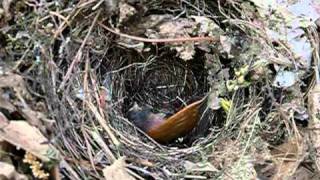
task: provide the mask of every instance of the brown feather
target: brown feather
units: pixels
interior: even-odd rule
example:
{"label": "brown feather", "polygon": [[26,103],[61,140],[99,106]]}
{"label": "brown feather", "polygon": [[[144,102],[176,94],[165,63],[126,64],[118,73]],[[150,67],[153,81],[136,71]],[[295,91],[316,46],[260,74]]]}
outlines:
{"label": "brown feather", "polygon": [[181,110],[164,121],[160,124],[156,126],[154,126],[150,129],[146,131],[148,135],[157,141],[163,143],[168,142],[178,137],[180,137],[186,134],[192,130],[197,124],[200,118],[201,114],[202,105],[206,104],[207,100],[207,96],[202,99],[195,102],[185,107]]}

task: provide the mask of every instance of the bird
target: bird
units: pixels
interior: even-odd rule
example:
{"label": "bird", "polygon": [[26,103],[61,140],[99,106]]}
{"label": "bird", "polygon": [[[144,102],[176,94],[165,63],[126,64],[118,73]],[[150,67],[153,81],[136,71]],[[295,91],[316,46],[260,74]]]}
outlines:
{"label": "bird", "polygon": [[168,143],[191,132],[197,125],[200,128],[208,128],[208,123],[205,119],[201,120],[202,115],[208,106],[209,95],[208,93],[205,97],[186,106],[176,113],[172,115],[168,115],[164,113],[154,113],[151,108],[144,106],[140,107],[136,102],[128,111],[128,120],[130,121],[137,127],[143,131],[149,136],[159,143]]}

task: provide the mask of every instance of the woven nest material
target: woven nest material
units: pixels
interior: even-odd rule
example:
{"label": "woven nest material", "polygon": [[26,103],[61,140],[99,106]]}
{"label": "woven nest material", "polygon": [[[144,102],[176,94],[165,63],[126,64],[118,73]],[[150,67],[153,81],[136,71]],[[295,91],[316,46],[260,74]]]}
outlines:
{"label": "woven nest material", "polygon": [[[199,72],[205,72],[201,60],[187,63],[174,57],[170,58],[160,57],[149,58],[145,60],[141,58],[132,59],[130,50],[128,54],[118,53],[114,53],[112,59],[105,59],[104,63],[96,64],[94,59],[90,66],[96,68],[90,73],[79,71],[72,74],[61,97],[52,90],[52,84],[47,84],[48,90],[52,92],[48,101],[52,109],[53,115],[57,120],[58,133],[61,137],[60,146],[65,156],[70,158],[71,162],[80,159],[90,159],[90,156],[96,156],[100,153],[101,157],[96,163],[101,165],[112,163],[109,158],[104,155],[104,147],[92,136],[98,136],[114,154],[120,154],[127,157],[133,163],[142,160],[147,160],[158,165],[149,167],[151,172],[156,173],[152,176],[158,176],[164,178],[163,167],[169,168],[174,172],[181,172],[183,163],[183,159],[187,154],[200,152],[180,143],[174,143],[169,146],[180,146],[188,148],[183,150],[161,145],[148,137],[141,131],[134,126],[126,117],[127,110],[136,102],[141,105],[146,105],[157,111],[169,113],[173,113],[180,109],[185,105],[190,103],[204,96],[207,90],[208,85],[204,83],[206,79],[205,73],[199,74]],[[117,139],[120,143],[120,147],[115,147],[95,115],[88,107],[80,105],[85,102],[88,97],[93,104],[103,112],[104,119],[112,129]],[[94,98],[100,95],[103,89],[106,93],[105,104],[103,108],[99,107],[99,100]],[[88,89],[89,93],[85,93],[83,77],[88,76]],[[94,173],[89,167],[88,171],[84,170],[78,173]],[[121,54],[122,61],[117,60],[116,56]],[[138,162],[135,167],[142,166]],[[88,148],[93,152],[88,154]],[[196,144],[194,147],[198,148]],[[67,174],[71,173],[66,171]]]}
{"label": "woven nest material", "polygon": [[[122,117],[119,119],[115,118],[110,120],[113,124],[115,129],[117,129],[121,132],[126,134],[128,131],[127,127],[123,129],[123,123],[127,122],[126,117],[126,113],[133,104],[135,102],[143,106],[147,106],[158,112],[163,112],[172,114],[181,109],[184,105],[188,104],[196,99],[205,95],[205,90],[206,84],[199,84],[193,70],[188,67],[187,63],[177,59],[171,59],[151,58],[142,62],[133,62],[122,67],[120,72],[115,69],[111,69],[117,66],[111,65],[110,69],[104,76],[104,83],[107,87],[109,94],[113,98],[112,102],[119,101],[113,114],[116,114]],[[134,135],[138,138],[138,133]],[[119,96],[119,91],[122,94]]]}
{"label": "woven nest material", "polygon": [[127,77],[126,88],[128,94],[132,97],[128,97],[132,100],[142,104],[147,104],[153,107],[158,108],[176,109],[175,105],[176,106],[182,103],[182,101],[187,100],[194,95],[199,86],[193,73],[192,70],[188,69],[183,63],[176,60],[165,60],[155,59],[148,62],[140,68],[132,68],[125,72]]}

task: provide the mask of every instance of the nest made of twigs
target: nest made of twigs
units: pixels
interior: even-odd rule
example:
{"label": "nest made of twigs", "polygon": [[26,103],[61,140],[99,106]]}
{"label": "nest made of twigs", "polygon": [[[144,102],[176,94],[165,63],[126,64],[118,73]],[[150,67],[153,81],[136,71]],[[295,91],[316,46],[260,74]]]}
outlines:
{"label": "nest made of twigs", "polygon": [[[182,167],[174,164],[178,163],[182,166],[183,157],[188,154],[197,152],[182,144],[173,143],[169,146],[183,146],[190,149],[171,149],[170,147],[161,145],[148,137],[141,131],[134,126],[126,117],[126,113],[133,103],[136,102],[141,105],[146,105],[158,111],[173,113],[180,109],[185,105],[190,103],[204,96],[207,90],[208,85],[197,80],[206,80],[205,73],[201,73],[202,77],[197,72],[206,72],[201,59],[194,62],[186,62],[174,57],[165,56],[159,57],[154,56],[144,59],[138,56],[132,56],[133,51],[127,51],[125,54],[123,50],[116,51],[114,50],[111,58],[107,57],[103,60],[98,61],[94,55],[92,59],[91,63],[85,62],[79,67],[83,67],[72,74],[61,96],[52,91],[52,83],[47,84],[48,90],[53,93],[48,96],[50,105],[53,111],[53,115],[56,119],[60,119],[57,123],[59,134],[62,138],[60,145],[63,150],[64,155],[73,159],[90,159],[87,148],[92,149],[92,156],[101,151],[101,147],[94,147],[95,142],[90,142],[90,135],[85,135],[81,129],[84,127],[88,133],[95,129],[98,130],[97,135],[102,139],[106,138],[105,143],[115,155],[119,153],[129,158],[133,163],[142,159],[155,163],[156,161],[158,166],[150,167],[150,172],[155,172],[154,176],[163,177],[162,167],[168,167],[175,172],[180,172]],[[80,106],[88,101],[94,104],[111,128],[116,138],[120,143],[120,147],[114,146],[95,115],[87,106]],[[101,165],[107,163],[113,163],[109,158],[103,155],[97,163]],[[101,97],[102,88],[105,93],[105,106],[101,107],[101,99],[95,97]],[[95,67],[90,71],[86,70],[86,66]],[[94,172],[88,169],[89,174]],[[83,80],[86,76],[88,80]]]}

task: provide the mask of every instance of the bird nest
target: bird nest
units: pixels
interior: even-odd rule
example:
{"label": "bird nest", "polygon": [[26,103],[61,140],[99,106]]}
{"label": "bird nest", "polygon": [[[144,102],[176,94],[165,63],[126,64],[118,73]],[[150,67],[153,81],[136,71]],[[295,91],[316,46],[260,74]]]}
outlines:
{"label": "bird nest", "polygon": [[[271,29],[287,15],[283,10],[284,16],[261,9],[260,5],[239,1],[212,1],[208,0],[192,1],[185,0],[181,1],[107,1],[94,0],[90,1],[18,1],[9,1],[3,4],[5,13],[13,12],[2,28],[0,45],[1,57],[9,64],[16,62],[13,71],[24,76],[33,99],[24,100],[17,92],[18,106],[29,103],[30,109],[39,109],[55,121],[49,121],[38,127],[47,136],[50,143],[59,150],[63,157],[59,164],[59,169],[67,179],[107,179],[116,171],[118,179],[129,179],[134,176],[138,179],[255,179],[274,174],[273,179],[297,171],[304,165],[314,161],[315,157],[305,158],[313,150],[305,151],[306,143],[299,138],[310,136],[306,134],[310,129],[304,129],[297,123],[308,121],[307,107],[313,107],[303,103],[314,83],[312,68],[304,66],[304,64],[281,38],[277,40],[266,34],[264,26]],[[151,108],[156,111],[171,114],[202,98],[208,93],[214,91],[218,100],[208,106],[213,112],[205,116],[213,124],[205,127],[210,129],[200,138],[181,137],[169,144],[158,144],[127,119],[127,112],[134,103]],[[318,46],[319,38],[316,29],[303,27],[313,39],[315,65],[319,62]],[[122,174],[115,170],[104,174],[104,170],[115,167],[131,174],[124,178],[120,178]],[[274,148],[286,155],[273,154]],[[316,151],[317,144],[307,140],[308,144],[313,144]],[[123,156],[127,161],[119,163]]]}
{"label": "bird nest", "polygon": [[[162,145],[156,142],[135,126],[127,119],[127,111],[135,103],[148,106],[154,110],[173,114],[186,105],[191,103],[203,97],[208,90],[207,78],[203,60],[186,62],[173,56],[166,54],[162,56],[143,58],[136,56],[134,51],[124,51],[113,47],[113,53],[101,60],[101,56],[91,56],[92,60],[81,63],[80,68],[70,75],[61,94],[54,93],[53,83],[47,83],[48,101],[53,117],[57,119],[58,143],[71,166],[81,160],[86,159],[90,161],[94,160],[97,166],[103,166],[107,164],[111,164],[118,154],[125,156],[130,164],[130,169],[142,177],[147,176],[155,178],[164,178],[169,175],[165,168],[170,169],[170,173],[183,173],[184,160],[188,159],[188,155],[200,153],[199,142],[192,145],[186,144],[180,140],[166,145]],[[93,168],[89,168],[78,173],[88,177],[96,175]],[[61,61],[65,66],[70,68],[70,64]],[[64,172],[71,176],[70,171]],[[64,72],[61,76],[67,76]],[[147,165],[148,169],[142,169]],[[89,48],[84,51],[89,52]]]}
{"label": "bird nest", "polygon": [[[206,61],[214,61],[214,57],[207,53],[205,44],[201,49],[194,49],[194,58],[190,60],[182,60],[171,45],[161,44],[155,45],[149,42],[144,44],[146,52],[132,48],[124,47],[117,33],[104,28],[103,24],[111,24],[102,17],[103,8],[92,12],[88,6],[79,6],[82,13],[78,14],[77,9],[73,9],[75,25],[64,26],[64,20],[56,31],[58,37],[48,40],[48,44],[38,47],[46,60],[39,82],[45,98],[51,118],[55,119],[55,127],[52,131],[51,141],[60,151],[64,158],[64,163],[61,169],[64,175],[72,179],[80,179],[103,178],[102,169],[112,164],[122,156],[126,157],[127,169],[134,176],[154,179],[191,178],[198,178],[213,177],[212,165],[200,176],[201,170],[189,173],[190,169],[199,167],[191,162],[208,162],[216,139],[224,139],[230,136],[237,122],[229,122],[230,131],[226,131],[222,134],[212,126],[204,138],[195,139],[186,143],[185,138],[180,138],[170,144],[163,145],[156,142],[135,126],[127,118],[127,112],[134,103],[147,106],[157,111],[172,114],[189,104],[204,97],[207,93],[213,80],[224,83],[223,71],[221,71],[221,65]],[[245,119],[246,112],[242,107],[238,110],[243,112],[242,116],[233,119]],[[205,117],[211,120],[216,118],[213,113]],[[205,68],[208,64],[214,71],[210,72]],[[220,74],[217,78],[208,76],[210,75]],[[42,38],[46,39],[52,36],[43,36],[39,33]],[[235,97],[241,98],[244,94],[239,94]],[[218,117],[225,117],[226,113]],[[32,72],[37,76],[37,72]]]}

